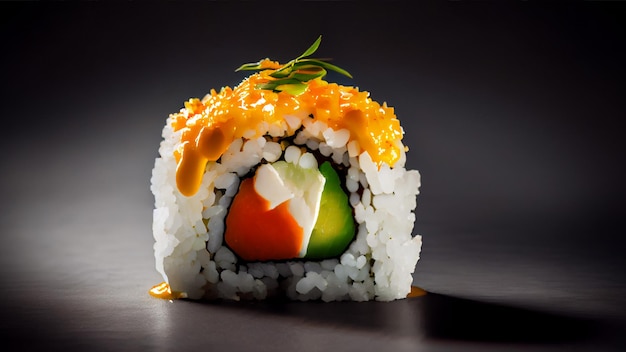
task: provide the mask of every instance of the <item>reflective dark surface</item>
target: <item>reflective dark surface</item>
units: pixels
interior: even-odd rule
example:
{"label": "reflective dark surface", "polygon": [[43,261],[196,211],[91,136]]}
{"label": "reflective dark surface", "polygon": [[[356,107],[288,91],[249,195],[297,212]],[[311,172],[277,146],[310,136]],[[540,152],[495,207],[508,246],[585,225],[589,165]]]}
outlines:
{"label": "reflective dark surface", "polygon": [[[413,8],[405,4],[314,3],[292,5],[216,4],[76,4],[3,3],[0,8],[3,55],[0,67],[3,122],[0,227],[0,338],[12,351],[29,347],[52,350],[190,350],[493,351],[622,351],[626,346],[626,281],[624,277],[624,128],[626,81],[626,5],[612,2],[537,5],[524,3],[504,5],[453,2]],[[146,293],[160,281],[152,255],[150,175],[165,118],[190,97],[200,97],[213,88],[236,85],[244,76],[232,71],[241,64],[268,56],[285,61],[302,52],[320,33],[324,36],[318,53],[351,72],[355,80],[327,77],[371,92],[372,98],[393,105],[406,133],[404,142],[410,147],[408,166],[423,173],[414,232],[424,235],[423,253],[414,275],[416,285],[430,292],[426,296],[388,303],[200,302],[155,300]]]}

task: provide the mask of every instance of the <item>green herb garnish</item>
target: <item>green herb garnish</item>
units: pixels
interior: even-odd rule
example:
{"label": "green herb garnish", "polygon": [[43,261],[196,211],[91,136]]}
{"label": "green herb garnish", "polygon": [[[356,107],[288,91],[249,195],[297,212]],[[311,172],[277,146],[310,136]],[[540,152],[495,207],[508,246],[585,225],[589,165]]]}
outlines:
{"label": "green herb garnish", "polygon": [[[351,74],[341,68],[327,62],[330,59],[321,59],[307,58],[317,50],[320,44],[322,36],[320,35],[314,43],[302,54],[281,67],[269,75],[275,79],[265,83],[256,85],[256,89],[270,90],[277,92],[284,91],[294,95],[300,95],[306,90],[308,81],[323,77],[327,74],[327,70],[335,71],[347,77],[352,78]],[[262,71],[268,69],[261,67],[262,62],[269,59],[265,59],[258,62],[245,64],[234,71]]]}

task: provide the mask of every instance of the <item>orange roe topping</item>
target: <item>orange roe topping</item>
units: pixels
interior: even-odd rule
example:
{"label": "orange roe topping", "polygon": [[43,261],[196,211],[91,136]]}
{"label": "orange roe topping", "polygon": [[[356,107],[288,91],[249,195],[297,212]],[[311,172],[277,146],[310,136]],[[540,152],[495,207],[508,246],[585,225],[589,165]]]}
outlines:
{"label": "orange roe topping", "polygon": [[208,161],[217,161],[234,140],[242,137],[249,138],[259,137],[267,133],[270,126],[275,125],[285,129],[289,137],[296,132],[285,122],[284,115],[323,122],[334,130],[347,129],[350,133],[350,140],[356,140],[362,151],[367,151],[374,162],[380,165],[385,162],[392,167],[400,157],[401,151],[398,143],[402,138],[403,132],[393,109],[385,104],[381,105],[370,98],[368,92],[318,79],[309,80],[307,89],[301,94],[296,96],[286,92],[277,92],[255,88],[257,84],[266,83],[272,79],[269,75],[276,69],[281,67],[279,63],[264,59],[261,64],[269,69],[251,75],[233,89],[225,87],[218,93],[214,90],[201,100],[195,98],[185,102],[185,108],[179,112],[170,116],[170,124],[175,131],[182,130],[181,144],[175,152],[177,164],[176,180],[179,191],[188,197],[196,193],[200,185]]}
{"label": "orange roe topping", "polygon": [[271,69],[275,70],[281,68],[282,66],[279,62],[275,61],[272,61],[268,59],[265,59],[260,62],[260,68],[263,69]]}

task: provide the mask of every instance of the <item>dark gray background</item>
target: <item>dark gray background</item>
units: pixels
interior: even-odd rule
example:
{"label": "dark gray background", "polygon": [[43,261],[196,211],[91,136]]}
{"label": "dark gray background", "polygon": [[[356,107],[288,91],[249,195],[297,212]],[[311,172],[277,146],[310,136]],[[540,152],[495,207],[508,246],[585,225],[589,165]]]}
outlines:
{"label": "dark gray background", "polygon": [[[321,2],[155,3],[3,3],[0,8],[2,130],[0,235],[0,335],[7,347],[43,346],[50,349],[153,350],[203,349],[254,350],[377,350],[466,351],[623,350],[626,307],[624,216],[624,120],[626,109],[626,5],[622,2],[532,3],[442,2],[435,6],[392,3]],[[233,70],[241,64],[268,57],[285,62],[305,50],[322,33],[323,38],[318,57],[330,57],[354,76],[353,81],[332,74],[327,78],[369,91],[373,99],[393,106],[405,130],[409,166],[423,174],[414,233],[424,235],[423,255],[415,270],[415,284],[430,292],[426,297],[389,303],[216,303],[170,302],[150,298],[147,289],[160,281],[152,255],[150,174],[167,114],[180,110],[185,99],[204,96],[210,89],[236,85],[246,76]]]}

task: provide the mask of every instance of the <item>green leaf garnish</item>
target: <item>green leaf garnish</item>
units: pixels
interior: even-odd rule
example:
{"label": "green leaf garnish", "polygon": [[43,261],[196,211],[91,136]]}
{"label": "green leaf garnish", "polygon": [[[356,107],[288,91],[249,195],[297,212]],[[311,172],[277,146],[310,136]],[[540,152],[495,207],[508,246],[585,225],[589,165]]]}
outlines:
{"label": "green leaf garnish", "polygon": [[263,60],[260,61],[256,63],[251,63],[245,64],[236,69],[235,72],[245,70],[261,70],[261,63]]}
{"label": "green leaf garnish", "polygon": [[[275,79],[266,83],[257,85],[256,89],[270,90],[277,92],[284,91],[294,95],[300,95],[306,90],[307,84],[305,84],[311,80],[324,77],[328,70],[333,71],[348,77],[352,78],[351,74],[345,70],[328,62],[329,59],[319,59],[307,58],[317,50],[321,42],[321,34],[314,43],[303,53],[295,59],[290,61],[269,75],[269,76]],[[234,71],[262,71],[268,69],[260,67],[264,59],[254,63],[248,63],[241,66]]]}

